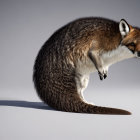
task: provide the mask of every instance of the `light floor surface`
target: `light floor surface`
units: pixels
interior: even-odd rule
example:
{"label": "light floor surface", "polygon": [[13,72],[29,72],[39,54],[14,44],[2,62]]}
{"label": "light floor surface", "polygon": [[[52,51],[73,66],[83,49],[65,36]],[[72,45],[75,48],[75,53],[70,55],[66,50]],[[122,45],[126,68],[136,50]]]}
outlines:
{"label": "light floor surface", "polygon": [[132,112],[132,115],[125,116],[121,115],[96,115],[92,114],[70,113],[62,112],[53,110],[48,106],[42,103],[36,94],[34,90],[5,90],[0,90],[0,140],[61,140],[120,140],[140,140],[140,94],[139,89],[122,89],[124,90],[116,89],[107,89],[94,91],[94,94],[90,89],[86,90],[87,94],[85,92],[85,97],[89,102],[93,102],[92,101],[98,105],[115,107],[119,108],[126,109]]}

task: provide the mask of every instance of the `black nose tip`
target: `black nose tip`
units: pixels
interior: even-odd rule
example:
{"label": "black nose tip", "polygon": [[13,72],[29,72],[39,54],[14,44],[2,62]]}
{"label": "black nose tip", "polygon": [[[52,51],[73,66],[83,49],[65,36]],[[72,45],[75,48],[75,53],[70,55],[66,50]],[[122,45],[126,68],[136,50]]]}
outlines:
{"label": "black nose tip", "polygon": [[137,53],[138,57],[140,57],[140,51]]}

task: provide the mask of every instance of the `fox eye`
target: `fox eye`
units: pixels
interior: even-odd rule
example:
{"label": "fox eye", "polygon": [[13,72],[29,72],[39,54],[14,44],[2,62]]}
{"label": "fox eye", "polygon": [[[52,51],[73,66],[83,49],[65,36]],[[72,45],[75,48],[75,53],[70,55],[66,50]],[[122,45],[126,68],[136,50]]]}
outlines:
{"label": "fox eye", "polygon": [[126,46],[131,46],[135,47],[136,46],[134,42],[130,43]]}

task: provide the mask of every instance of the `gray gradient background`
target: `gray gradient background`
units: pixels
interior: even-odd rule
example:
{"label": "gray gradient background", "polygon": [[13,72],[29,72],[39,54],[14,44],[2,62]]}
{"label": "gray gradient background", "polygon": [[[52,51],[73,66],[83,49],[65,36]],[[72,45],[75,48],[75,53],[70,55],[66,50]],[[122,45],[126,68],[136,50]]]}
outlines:
{"label": "gray gradient background", "polygon": [[[118,116],[96,115],[77,114],[73,113],[67,113],[50,110],[50,108],[46,106],[49,109],[44,110],[42,106],[45,105],[38,103],[40,101],[35,92],[32,81],[32,70],[35,58],[40,48],[53,32],[70,21],[80,17],[95,16],[107,17],[118,21],[122,18],[125,18],[131,25],[140,26],[140,20],[139,16],[140,12],[140,0],[68,0],[22,0],[0,0],[0,117],[0,140],[15,139],[45,139],[49,140],[62,139],[72,140],[73,139],[78,139],[85,140],[83,139],[108,140],[108,139],[115,140],[139,140],[140,136],[139,132],[140,128],[140,108],[139,110],[140,102],[140,86],[140,59],[130,59],[116,64],[110,67],[108,77],[105,81],[100,81],[97,73],[91,75],[89,85],[85,92],[85,98],[90,101],[100,105],[124,108],[132,111],[133,115],[129,116]],[[30,101],[27,103],[23,101]]]}

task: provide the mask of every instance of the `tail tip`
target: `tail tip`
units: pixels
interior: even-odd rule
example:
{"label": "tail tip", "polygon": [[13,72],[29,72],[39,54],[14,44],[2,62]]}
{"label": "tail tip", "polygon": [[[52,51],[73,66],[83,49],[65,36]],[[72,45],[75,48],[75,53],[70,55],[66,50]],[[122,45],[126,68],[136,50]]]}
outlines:
{"label": "tail tip", "polygon": [[132,113],[128,111],[127,110],[125,115],[132,115]]}
{"label": "tail tip", "polygon": [[132,113],[126,110],[119,109],[119,111],[120,113],[118,114],[123,115],[131,115]]}

